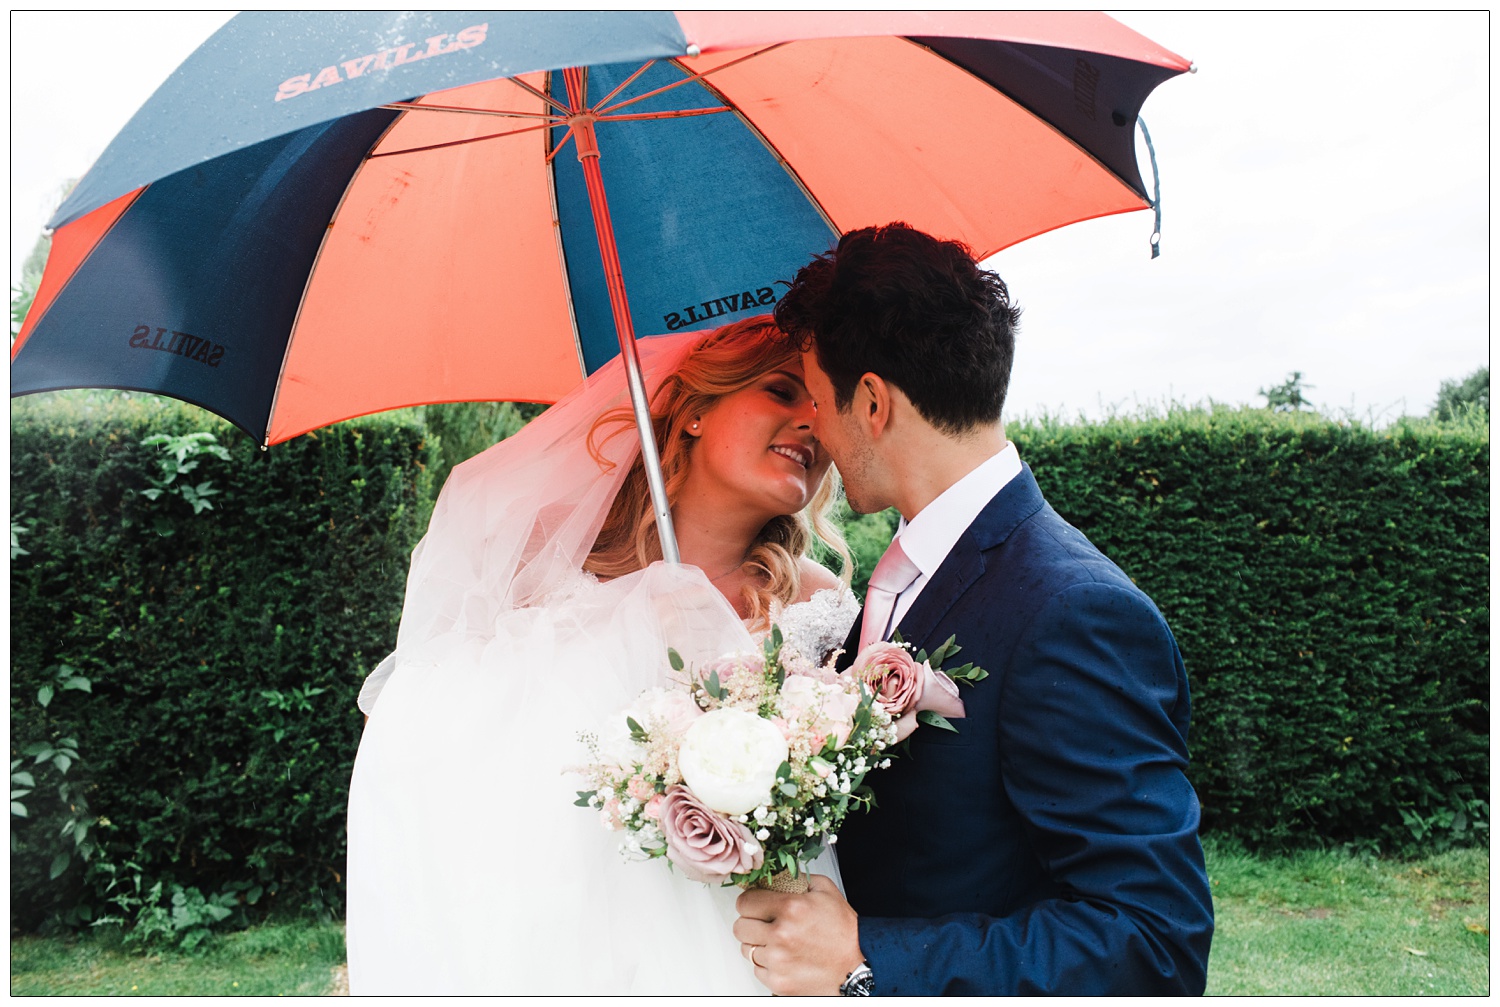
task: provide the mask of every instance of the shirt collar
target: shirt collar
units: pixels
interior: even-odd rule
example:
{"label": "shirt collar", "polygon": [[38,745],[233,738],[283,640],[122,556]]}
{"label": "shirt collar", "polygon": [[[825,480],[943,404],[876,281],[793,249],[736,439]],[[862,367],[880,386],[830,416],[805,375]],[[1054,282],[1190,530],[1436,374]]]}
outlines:
{"label": "shirt collar", "polygon": [[902,519],[896,535],[906,556],[918,567],[923,577],[931,577],[963,534],[984,508],[1022,469],[1017,447],[1009,441],[1006,447],[970,471],[922,509],[909,523]]}

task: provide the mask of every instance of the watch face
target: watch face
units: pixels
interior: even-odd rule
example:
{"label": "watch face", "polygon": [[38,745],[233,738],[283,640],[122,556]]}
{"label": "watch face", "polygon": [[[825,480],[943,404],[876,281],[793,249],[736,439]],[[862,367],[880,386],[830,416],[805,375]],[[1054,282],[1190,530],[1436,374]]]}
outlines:
{"label": "watch face", "polygon": [[848,977],[840,989],[840,994],[844,996],[873,996],[874,981],[872,972],[867,964],[862,963]]}

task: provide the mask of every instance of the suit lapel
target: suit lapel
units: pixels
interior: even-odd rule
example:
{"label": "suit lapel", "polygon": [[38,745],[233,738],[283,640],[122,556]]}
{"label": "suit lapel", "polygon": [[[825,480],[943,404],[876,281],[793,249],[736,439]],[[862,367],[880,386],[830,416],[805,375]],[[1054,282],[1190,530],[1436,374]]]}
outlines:
{"label": "suit lapel", "polygon": [[[1021,471],[997,493],[960,537],[898,625],[902,638],[918,649],[928,649],[928,639],[935,627],[986,569],[985,552],[1000,545],[1021,523],[1041,509],[1045,503],[1030,468],[1023,463]],[[854,638],[857,647],[858,629],[857,623]]]}
{"label": "suit lapel", "polygon": [[932,578],[925,586],[910,609],[899,622],[897,628],[904,640],[918,650],[927,649],[928,637],[936,625],[985,569],[984,557],[967,529],[961,536]]}
{"label": "suit lapel", "polygon": [[864,608],[862,605],[860,611],[843,645],[842,652],[835,664],[835,670],[841,672],[849,668],[857,654],[864,613]]}

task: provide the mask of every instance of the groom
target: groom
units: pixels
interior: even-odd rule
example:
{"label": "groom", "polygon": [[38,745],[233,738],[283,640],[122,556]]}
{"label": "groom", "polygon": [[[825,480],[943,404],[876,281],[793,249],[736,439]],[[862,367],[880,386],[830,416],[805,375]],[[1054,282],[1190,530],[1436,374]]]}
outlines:
{"label": "groom", "polygon": [[734,934],[772,993],[868,995],[1006,994],[1141,995],[1203,992],[1213,923],[1210,893],[1198,837],[1199,803],[1185,776],[1190,697],[1178,648],[1160,613],[1133,582],[1047,504],[1000,422],[1019,314],[999,277],[979,269],[966,248],[897,224],[854,231],[801,271],[775,310],[777,323],[803,345],[807,385],[818,405],[814,431],[838,464],[851,508],[864,514],[895,506],[905,521],[873,573],[864,613],[846,645],[846,665],[859,646],[896,630],[916,648],[934,649],[951,635],[990,677],[961,693],[967,708],[955,734],[920,726],[899,760],[868,777],[878,807],[847,818],[837,846],[848,902],[828,879],[815,876],[807,896],[752,890],[741,896]]}

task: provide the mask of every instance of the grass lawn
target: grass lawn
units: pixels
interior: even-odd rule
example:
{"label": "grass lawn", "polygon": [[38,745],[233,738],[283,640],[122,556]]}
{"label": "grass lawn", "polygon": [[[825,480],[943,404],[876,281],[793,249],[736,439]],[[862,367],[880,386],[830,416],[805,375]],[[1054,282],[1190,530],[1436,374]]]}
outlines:
{"label": "grass lawn", "polygon": [[[1488,849],[1461,850],[1413,861],[1378,860],[1324,852],[1283,857],[1255,856],[1209,842],[1205,848],[1216,904],[1217,926],[1209,968],[1209,995],[1486,995],[1489,990]],[[117,932],[93,932],[76,939],[23,937],[12,942],[12,995],[316,995],[332,993],[345,954],[341,924],[273,923],[217,938],[203,954],[142,953],[122,946]]]}
{"label": "grass lawn", "polygon": [[217,938],[200,955],[165,952],[146,954],[121,944],[118,930],[91,931],[78,939],[23,937],[11,941],[11,995],[257,995],[264,996],[325,995],[333,989],[336,969],[343,964],[345,952],[342,923],[270,923]]}
{"label": "grass lawn", "polygon": [[1216,909],[1216,930],[1209,965],[1207,993],[1229,995],[1487,995],[1489,991],[1489,850],[1469,848],[1415,861],[1375,860],[1328,853],[1310,853],[1280,858],[1258,857],[1210,845],[1206,850]]}

